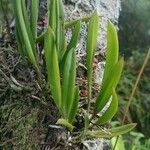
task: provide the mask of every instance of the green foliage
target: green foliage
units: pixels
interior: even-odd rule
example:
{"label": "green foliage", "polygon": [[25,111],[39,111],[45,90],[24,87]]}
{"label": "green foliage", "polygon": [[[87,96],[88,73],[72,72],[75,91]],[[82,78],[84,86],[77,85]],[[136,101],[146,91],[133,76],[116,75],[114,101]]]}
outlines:
{"label": "green foliage", "polygon": [[[123,0],[122,3],[122,11],[120,12],[119,25],[119,38],[121,49],[125,54],[129,55],[131,49],[142,48],[143,50],[148,48],[149,47],[150,39],[150,29],[149,31],[150,25],[149,13],[150,7],[150,1],[148,0]],[[127,48],[129,48],[129,50],[127,53]]]}
{"label": "green foliage", "polygon": [[109,22],[107,28],[108,34],[107,41],[108,45],[107,43],[106,60],[106,64],[104,72],[104,76],[103,77],[101,90],[96,100],[95,111],[94,109],[95,113],[96,113],[100,112],[104,106],[105,106],[109,99],[112,94],[113,90],[113,88],[115,89],[119,81],[123,67],[123,64],[124,62],[122,58],[119,62],[118,59],[118,40],[117,33],[113,24]]}
{"label": "green foliage", "polygon": [[68,118],[71,124],[73,122],[77,113],[78,109],[79,95],[79,88],[77,87],[75,87],[74,92],[74,99],[70,110]]}
{"label": "green foliage", "polygon": [[99,124],[104,124],[108,122],[108,121],[112,119],[112,118],[116,113],[118,109],[118,98],[116,93],[114,89],[113,90],[113,91],[111,99],[112,99],[111,102],[111,103],[108,109],[107,108],[107,112],[106,110],[103,115],[100,117],[96,123]]}
{"label": "green foliage", "polygon": [[61,106],[64,112],[64,116],[68,118],[69,118],[70,112],[73,106],[72,107],[74,99],[76,101],[74,98],[75,88],[76,72],[76,58],[74,49],[73,49],[69,51],[66,58],[63,69],[62,82],[62,106]]}
{"label": "green foliage", "polygon": [[[132,103],[130,107],[128,118],[128,120],[130,120],[137,123],[136,131],[135,129],[134,132],[138,132],[140,135],[140,133],[144,136],[140,138],[142,139],[137,140],[140,142],[136,145],[142,145],[140,146],[145,147],[144,144],[147,140],[148,142],[150,132],[149,131],[149,125],[150,115],[149,111],[150,103],[150,94],[149,96],[150,90],[150,80],[149,76],[150,70],[150,61],[149,61],[145,69],[143,74],[139,85],[136,91],[136,93],[132,100]],[[122,112],[123,110],[125,105],[127,104],[128,98],[134,85],[135,81],[141,67],[146,54],[140,50],[135,50],[137,51],[132,51],[132,55],[128,58],[127,59],[125,64],[125,68],[123,72],[123,77],[122,77],[117,89],[118,93],[118,96],[121,100],[119,105],[118,118],[122,117],[121,111]],[[130,137],[125,137],[125,140],[127,140],[126,145],[127,146],[132,144],[133,143],[134,143],[135,137],[130,135]],[[141,147],[138,149],[142,149]]]}
{"label": "green foliage", "polygon": [[30,4],[31,2],[30,8],[31,12],[30,19],[30,23],[31,31],[33,36],[34,42],[36,40],[37,36],[37,24],[38,16],[38,12],[39,8],[38,10],[39,4],[39,0],[34,1],[36,0],[31,0]]}
{"label": "green foliage", "polygon": [[[122,136],[119,136],[119,138],[115,148],[115,150],[125,150],[125,144],[122,138]],[[113,137],[111,140],[111,144],[113,148],[115,145],[115,144],[117,137]]]}
{"label": "green foliage", "polygon": [[115,65],[118,61],[118,49],[119,51],[118,44],[118,38],[117,33],[115,28],[111,22],[108,22],[107,33],[108,33],[107,36],[107,45],[106,58],[106,62],[104,74],[103,83],[104,85],[105,79],[106,81],[108,75],[110,74],[111,70]]}
{"label": "green foliage", "polygon": [[[72,37],[68,45],[65,42],[65,25],[64,16],[63,5],[61,0],[51,0],[48,4],[48,26],[45,33],[43,34],[44,40],[44,51],[46,68],[48,77],[48,82],[53,99],[60,112],[62,116],[62,119],[59,119],[57,123],[66,126],[71,132],[73,129],[73,124],[75,120],[75,116],[77,115],[79,96],[79,89],[76,83],[76,71],[77,67],[76,62],[76,55],[75,51],[78,40],[79,39],[81,24],[82,21],[87,21],[88,23],[87,46],[86,44],[87,54],[86,60],[87,70],[87,77],[88,83],[87,87],[88,91],[88,103],[87,101],[88,108],[87,110],[83,110],[85,118],[85,127],[83,127],[83,134],[81,131],[81,137],[85,138],[85,135],[100,138],[102,137],[107,138],[111,138],[127,132],[134,128],[136,124],[130,124],[111,129],[107,129],[106,132],[101,130],[93,131],[89,131],[89,127],[91,127],[91,123],[95,123],[94,120],[98,118],[97,125],[106,123],[112,119],[116,112],[118,107],[118,101],[115,89],[119,81],[123,67],[124,62],[121,58],[118,62],[118,39],[116,30],[114,25],[109,21],[107,29],[108,35],[107,40],[108,42],[106,54],[106,64],[102,83],[102,87],[96,98],[96,102],[93,107],[91,107],[92,93],[93,63],[97,41],[98,31],[99,25],[98,27],[99,17],[96,11],[91,16],[84,19],[80,19],[70,23],[69,27],[74,30],[73,31]],[[38,54],[36,48],[36,43],[35,39],[37,34],[36,28],[37,16],[38,1],[31,3],[31,10],[30,15],[31,17],[29,21],[26,9],[25,0],[14,0],[13,4],[16,17],[16,32],[17,40],[19,48],[23,55],[28,57],[31,62],[37,70],[39,77],[41,73],[39,69]],[[102,111],[105,107],[111,97],[112,99],[109,106],[102,115],[103,116],[97,118],[98,113]],[[89,116],[92,111],[92,117]],[[22,44],[25,43],[25,46]],[[105,134],[108,132],[109,134]]]}
{"label": "green foliage", "polygon": [[81,26],[81,21],[79,21],[81,20],[77,21],[76,25],[75,23],[74,31],[73,31],[71,39],[67,47],[66,53],[67,55],[67,52],[73,48],[76,48],[77,43],[79,38]]}
{"label": "green foliage", "polygon": [[92,97],[91,92],[92,94],[92,78],[93,68],[92,68],[94,56],[97,43],[98,30],[99,26],[98,27],[99,23],[98,25],[99,20],[97,12],[96,14],[95,12],[91,18],[90,18],[88,27],[87,42],[86,46],[87,52],[87,59],[86,57],[87,61],[86,64],[87,68],[87,72],[88,86],[88,112],[90,108],[90,102]]}
{"label": "green foliage", "polygon": [[19,44],[19,40],[20,41],[25,44],[25,48],[20,42],[19,47],[20,48],[19,50],[22,54],[28,57],[31,62],[36,68],[38,70],[37,54],[36,51],[35,47],[35,43],[33,39],[33,35],[32,35],[30,26],[29,21],[27,14],[25,0],[13,0],[14,13],[16,18],[16,29],[18,42]]}
{"label": "green foliage", "polygon": [[88,131],[86,134],[88,136],[90,136],[98,138],[106,138],[110,139],[110,138],[118,136],[126,133],[133,129],[136,125],[135,123],[131,123],[133,124],[122,125],[122,126],[110,129],[107,129],[103,131],[103,130]]}
{"label": "green foliage", "polygon": [[45,55],[46,65],[48,76],[48,81],[50,85],[51,91],[56,104],[59,109],[60,109],[61,105],[61,100],[62,98],[61,93],[60,76],[58,62],[58,60],[56,46],[54,40],[55,42],[54,34],[53,30],[49,27],[49,28],[46,34],[45,33],[44,41],[44,45]]}

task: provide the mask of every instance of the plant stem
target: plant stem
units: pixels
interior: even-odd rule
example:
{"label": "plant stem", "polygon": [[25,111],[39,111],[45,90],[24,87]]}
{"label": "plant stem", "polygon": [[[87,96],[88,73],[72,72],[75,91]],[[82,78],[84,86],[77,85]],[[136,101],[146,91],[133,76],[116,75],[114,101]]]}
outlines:
{"label": "plant stem", "polygon": [[[127,105],[125,109],[123,118],[121,124],[123,125],[126,119],[129,109],[130,105],[131,105],[132,99],[135,93],[139,83],[141,79],[141,77],[143,73],[148,61],[150,57],[150,49],[149,49],[147,54],[145,58],[142,66],[138,75],[135,83],[133,88],[132,89],[131,95],[129,97]],[[113,150],[115,150],[118,140],[119,136],[117,136],[114,147],[113,146]]]}

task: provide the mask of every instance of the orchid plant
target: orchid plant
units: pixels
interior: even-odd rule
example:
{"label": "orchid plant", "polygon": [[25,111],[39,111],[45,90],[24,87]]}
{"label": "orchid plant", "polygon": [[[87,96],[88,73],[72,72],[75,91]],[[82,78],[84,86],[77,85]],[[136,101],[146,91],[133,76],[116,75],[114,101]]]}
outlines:
{"label": "orchid plant", "polygon": [[[133,123],[110,129],[102,130],[93,130],[92,126],[99,126],[105,124],[111,120],[116,113],[118,109],[118,98],[115,90],[120,78],[123,67],[124,61],[122,57],[119,61],[118,58],[118,41],[117,32],[114,25],[109,21],[107,27],[107,39],[106,62],[101,88],[97,94],[95,104],[91,106],[92,94],[92,88],[93,68],[92,66],[96,48],[97,46],[97,39],[99,27],[99,16],[96,11],[91,15],[87,17],[81,18],[68,22],[65,21],[64,16],[64,12],[62,0],[47,0],[48,8],[48,19],[46,29],[42,34],[37,36],[37,25],[39,5],[39,0],[31,0],[30,5],[30,17],[28,16],[26,4],[26,0],[13,0],[13,3],[15,15],[16,40],[17,38],[18,49],[22,56],[27,57],[29,61],[33,64],[38,74],[41,74],[39,64],[39,56],[37,48],[38,43],[44,43],[44,61],[45,61],[48,79],[47,80],[53,99],[62,116],[56,123],[67,127],[70,132],[73,132],[75,118],[78,113],[78,107],[80,98],[80,94],[79,88],[76,82],[77,59],[76,58],[76,48],[80,35],[81,25],[83,22],[87,22],[88,26],[86,46],[86,57],[87,79],[88,98],[87,99],[87,110],[84,110],[84,120],[85,124],[81,132],[80,136],[83,140],[86,137],[106,138],[110,138],[126,133],[132,129],[137,125]],[[72,29],[72,35],[71,39],[69,43],[66,43],[65,30],[69,28]],[[108,108],[104,111],[100,117],[99,114],[108,103],[110,103]]]}

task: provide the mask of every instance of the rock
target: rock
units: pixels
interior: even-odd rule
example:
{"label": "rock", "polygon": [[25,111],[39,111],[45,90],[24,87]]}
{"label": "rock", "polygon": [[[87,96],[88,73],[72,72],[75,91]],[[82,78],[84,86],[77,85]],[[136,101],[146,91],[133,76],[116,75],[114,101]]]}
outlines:
{"label": "rock", "polygon": [[[86,16],[90,14],[95,10],[97,10],[97,11],[101,17],[99,22],[100,28],[99,32],[98,41],[97,51],[98,51],[103,55],[104,55],[106,48],[106,35],[107,29],[106,31],[107,26],[107,22],[108,20],[112,21],[117,27],[118,22],[119,12],[121,8],[120,1],[120,0],[81,0],[65,0],[65,16],[66,20],[70,20],[79,18],[80,17]],[[86,30],[86,24],[83,24],[82,27],[81,36],[80,41],[78,47],[80,48],[77,50],[81,51],[78,53],[84,54],[85,52],[85,48]]]}

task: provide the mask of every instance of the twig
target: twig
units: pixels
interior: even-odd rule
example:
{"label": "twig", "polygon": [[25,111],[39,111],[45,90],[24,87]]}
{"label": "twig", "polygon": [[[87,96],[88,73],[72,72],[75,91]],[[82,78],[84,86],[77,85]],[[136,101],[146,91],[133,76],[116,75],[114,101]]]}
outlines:
{"label": "twig", "polygon": [[133,88],[130,96],[128,100],[128,103],[126,107],[124,115],[122,121],[122,125],[124,123],[128,112],[129,108],[131,104],[132,99],[136,91],[136,89],[138,85],[141,78],[142,74],[144,71],[144,69],[147,63],[150,56],[150,48],[146,56],[143,64],[141,68],[137,78],[135,84]]}
{"label": "twig", "polygon": [[[138,85],[140,81],[142,74],[143,73],[147,63],[150,56],[150,48],[146,56],[142,66],[139,73],[133,88],[130,96],[128,100],[128,103],[125,109],[124,114],[122,121],[122,123],[123,125],[125,121],[129,110],[129,108],[131,104],[132,99],[136,91]],[[118,140],[119,136],[117,136],[114,147],[113,146],[113,150],[115,150]]]}

